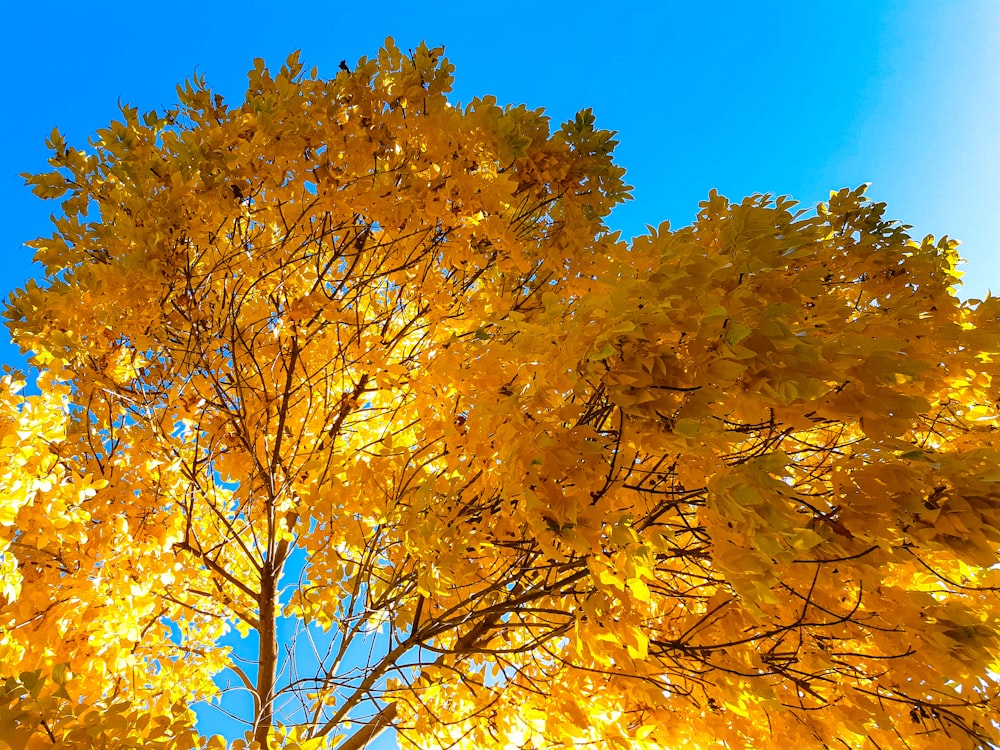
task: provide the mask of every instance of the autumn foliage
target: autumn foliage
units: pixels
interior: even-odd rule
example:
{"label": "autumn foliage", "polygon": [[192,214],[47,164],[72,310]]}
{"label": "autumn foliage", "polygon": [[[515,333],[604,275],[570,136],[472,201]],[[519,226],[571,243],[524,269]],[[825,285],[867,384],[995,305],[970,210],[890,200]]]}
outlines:
{"label": "autumn foliage", "polygon": [[[26,178],[38,196],[59,202],[53,235],[30,243],[45,274],[9,298],[6,325],[35,368],[36,387],[8,373],[0,400],[0,748],[222,748],[225,740],[199,735],[192,708],[231,684],[254,697],[238,747],[356,748],[391,726],[403,748],[985,748],[998,741],[1000,486],[1000,301],[958,299],[955,242],[913,239],[860,190],[841,190],[811,212],[763,195],[735,204],[712,193],[689,228],[662,226],[626,243],[604,221],[629,192],[611,155],[615,142],[588,111],[554,130],[542,112],[481,99],[450,105],[451,67],[436,49],[402,53],[389,42],[379,54],[328,80],[303,70],[294,54],[275,76],[258,61],[244,101],[231,107],[199,78],[178,88],[178,108],[144,115],[128,107],[82,151],[51,134],[51,172]],[[237,655],[219,642],[230,629],[258,636]]]}

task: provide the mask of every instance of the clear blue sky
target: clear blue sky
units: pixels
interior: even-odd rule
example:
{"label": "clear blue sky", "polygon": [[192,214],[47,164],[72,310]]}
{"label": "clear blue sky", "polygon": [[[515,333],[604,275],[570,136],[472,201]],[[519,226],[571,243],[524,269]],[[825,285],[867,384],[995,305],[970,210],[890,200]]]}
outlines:
{"label": "clear blue sky", "polygon": [[[969,260],[963,295],[978,297],[1000,289],[1000,3],[993,0],[848,0],[840,2],[559,2],[222,2],[178,0],[170,3],[24,2],[9,4],[0,33],[0,56],[8,77],[0,128],[0,191],[6,211],[0,254],[0,286],[5,294],[32,272],[23,241],[48,232],[47,215],[54,208],[34,198],[16,174],[45,168],[44,137],[57,125],[75,146],[115,116],[119,99],[145,110],[172,105],[175,85],[196,71],[229,100],[241,97],[254,56],[277,68],[291,50],[302,49],[303,62],[333,76],[340,60],[374,55],[388,34],[405,50],[423,40],[444,46],[456,69],[455,102],[483,94],[547,109],[556,122],[592,106],[602,127],[619,131],[618,162],[627,169],[635,200],[615,213],[611,224],[631,236],[668,218],[677,227],[690,223],[711,187],[735,200],[756,191],[791,195],[808,205],[827,198],[830,189],[870,182],[869,196],[889,203],[888,215],[914,225],[913,234],[948,234],[963,241],[962,254]],[[0,361],[20,362],[2,337]]]}

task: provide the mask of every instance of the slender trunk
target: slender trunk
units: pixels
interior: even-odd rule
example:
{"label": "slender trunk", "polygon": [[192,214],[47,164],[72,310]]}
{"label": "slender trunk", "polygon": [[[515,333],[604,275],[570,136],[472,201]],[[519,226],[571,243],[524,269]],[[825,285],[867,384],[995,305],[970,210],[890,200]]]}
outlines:
{"label": "slender trunk", "polygon": [[273,570],[271,562],[267,561],[262,572],[259,605],[259,637],[258,670],[256,691],[258,700],[254,726],[254,740],[259,743],[262,749],[267,748],[267,738],[274,721],[274,695],[278,652],[276,628],[276,587],[278,572]]}

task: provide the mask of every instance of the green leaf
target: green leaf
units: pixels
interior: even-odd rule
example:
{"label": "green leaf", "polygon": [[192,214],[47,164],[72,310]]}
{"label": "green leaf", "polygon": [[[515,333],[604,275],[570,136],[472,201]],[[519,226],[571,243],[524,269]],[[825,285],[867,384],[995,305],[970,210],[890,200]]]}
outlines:
{"label": "green leaf", "polygon": [[726,332],[724,338],[727,344],[732,345],[737,344],[749,335],[754,330],[742,324],[737,323],[727,326]]}

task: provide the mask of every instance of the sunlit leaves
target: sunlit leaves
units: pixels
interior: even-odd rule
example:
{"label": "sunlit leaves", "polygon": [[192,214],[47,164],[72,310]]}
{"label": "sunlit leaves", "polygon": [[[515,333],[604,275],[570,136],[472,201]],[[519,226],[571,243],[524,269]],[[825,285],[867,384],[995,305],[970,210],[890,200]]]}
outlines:
{"label": "sunlit leaves", "polygon": [[[763,195],[735,204],[712,192],[690,228],[662,226],[627,243],[605,229],[604,216],[629,193],[611,156],[615,141],[588,110],[556,130],[543,113],[481,97],[460,108],[447,101],[453,71],[440,49],[400,50],[389,40],[379,53],[326,80],[291,56],[276,74],[257,60],[243,101],[229,104],[198,77],[178,87],[176,109],[142,114],[129,107],[82,152],[51,133],[52,172],[26,178],[38,196],[62,201],[52,236],[32,243],[46,276],[12,295],[6,313],[10,330],[38,370],[38,395],[22,397],[12,375],[0,395],[0,619],[0,725],[15,742],[118,747],[222,747],[223,739],[193,738],[191,703],[216,695],[215,674],[257,696],[242,746],[328,747],[339,737],[349,749],[389,724],[416,747],[713,747],[717,746],[980,747],[995,741],[1000,453],[997,443],[1000,312],[996,299],[959,301],[954,242],[912,239],[860,190],[841,190],[811,213]],[[229,629],[258,636],[251,670],[218,643]]]}

